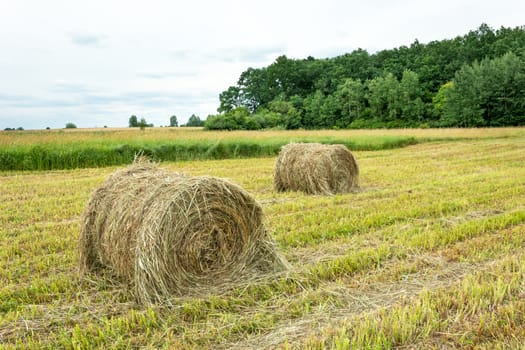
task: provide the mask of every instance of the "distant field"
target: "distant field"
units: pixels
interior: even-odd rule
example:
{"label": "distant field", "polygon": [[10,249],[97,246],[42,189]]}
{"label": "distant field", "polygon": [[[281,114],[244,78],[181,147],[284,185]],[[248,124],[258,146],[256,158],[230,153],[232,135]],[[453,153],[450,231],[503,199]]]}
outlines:
{"label": "distant field", "polygon": [[0,132],[0,170],[41,170],[68,169],[129,164],[137,153],[141,152],[157,160],[172,161],[203,159],[221,159],[275,156],[283,145],[290,142],[306,142],[339,143],[344,144],[352,150],[376,150],[396,148],[423,142],[443,140],[459,140],[471,138],[514,137],[525,135],[525,128],[479,129],[433,129],[363,130],[302,131],[235,131],[231,132],[205,131],[199,128],[148,128],[143,131],[137,128],[122,128],[120,129],[74,129]]}
{"label": "distant field", "polygon": [[208,133],[198,130],[128,130],[88,131],[13,134],[1,133],[2,146],[65,143],[88,142],[129,142],[133,139],[156,141],[169,139],[200,140],[287,140],[308,137],[319,139],[402,137],[442,141],[416,144],[401,148],[354,152],[361,170],[361,192],[334,196],[307,196],[297,192],[278,194],[272,188],[273,157],[238,159],[162,162],[162,167],[193,175],[211,175],[231,179],[256,197],[265,209],[267,227],[278,242],[280,250],[293,266],[290,274],[214,297],[177,299],[174,307],[144,307],[136,304],[129,290],[118,283],[98,276],[83,280],[77,274],[80,216],[92,191],[118,167],[49,171],[0,171],[0,348],[119,348],[232,349],[261,348],[297,349],[462,348],[525,348],[525,129],[325,131]]}

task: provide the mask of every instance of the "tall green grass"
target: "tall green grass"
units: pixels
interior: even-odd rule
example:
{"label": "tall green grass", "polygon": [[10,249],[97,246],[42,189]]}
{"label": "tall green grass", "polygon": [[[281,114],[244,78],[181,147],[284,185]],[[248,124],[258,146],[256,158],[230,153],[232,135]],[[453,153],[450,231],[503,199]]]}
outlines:
{"label": "tall green grass", "polygon": [[20,145],[4,146],[0,151],[0,171],[25,170],[47,170],[101,167],[131,163],[136,155],[140,153],[159,161],[170,161],[220,159],[259,157],[275,156],[282,146],[290,142],[317,142],[329,144],[343,144],[352,150],[377,150],[397,148],[418,143],[418,138],[407,136],[361,136],[350,139],[327,137],[274,138],[261,140],[236,139],[210,140],[211,139],[138,142],[131,139],[125,143],[114,143],[110,142],[102,143],[96,141],[90,142],[59,144],[61,143],[50,143],[30,145]]}

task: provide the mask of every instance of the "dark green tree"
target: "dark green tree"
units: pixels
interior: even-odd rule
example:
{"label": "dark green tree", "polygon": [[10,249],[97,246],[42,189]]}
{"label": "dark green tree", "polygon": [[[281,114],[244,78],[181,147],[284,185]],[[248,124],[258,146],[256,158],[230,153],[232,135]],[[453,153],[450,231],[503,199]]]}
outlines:
{"label": "dark green tree", "polygon": [[[261,127],[254,118],[250,114],[246,107],[238,107],[228,112],[208,117],[204,124],[204,127],[209,130],[251,130],[258,129]],[[197,126],[196,124],[191,126]]]}
{"label": "dark green tree", "polygon": [[525,61],[512,53],[508,53],[501,57],[493,59],[484,59],[480,63],[475,62],[471,65],[465,65],[455,75],[452,88],[447,90],[445,102],[443,107],[442,124],[449,126],[461,126],[465,127],[521,125],[525,122]]}
{"label": "dark green tree", "polygon": [[453,87],[447,90],[445,97],[446,101],[443,109],[442,124],[446,126],[454,126],[469,127],[478,126],[483,124],[480,90],[477,84],[479,80],[476,75],[478,69],[470,65],[465,65],[456,75],[453,81]]}
{"label": "dark green tree", "polygon": [[[274,116],[277,116],[280,121],[280,125],[286,129],[298,129],[301,125],[301,114],[297,109],[292,102],[282,98],[279,98],[269,103],[268,111],[275,113]],[[269,127],[275,127],[279,125],[273,125]]]}
{"label": "dark green tree", "polygon": [[304,108],[303,127],[308,129],[321,128],[323,124],[322,110],[325,98],[324,94],[319,90],[314,93],[308,96],[304,100]]}
{"label": "dark green tree", "polygon": [[385,77],[378,77],[368,81],[367,86],[368,90],[367,94],[367,98],[371,113],[373,118],[380,122],[387,123],[394,123],[401,115],[400,90],[399,82],[392,73],[388,73]]}
{"label": "dark green tree", "polygon": [[178,125],[178,121],[176,116],[174,115],[173,114],[170,118],[170,127],[177,127]]}
{"label": "dark green tree", "polygon": [[239,106],[239,104],[247,108],[253,114],[260,106],[264,107],[279,94],[271,91],[272,85],[268,83],[268,76],[266,68],[257,69],[249,68],[241,74],[238,83],[238,90],[234,90],[230,91],[232,94],[238,91],[238,97],[234,98],[238,101],[229,105],[232,109]]}
{"label": "dark green tree", "polygon": [[138,127],[142,130],[146,129],[145,128],[149,126],[149,125],[146,120],[145,118],[141,118],[139,122],[138,123]]}
{"label": "dark green tree", "polygon": [[138,124],[138,120],[136,116],[134,115],[132,115],[129,119],[129,127],[136,127],[140,126]]}
{"label": "dark green tree", "polygon": [[482,98],[483,117],[485,126],[499,126],[522,125],[525,123],[525,58],[521,58],[512,53],[508,53],[500,57],[495,58],[492,60],[486,60],[481,62],[483,80],[482,85],[483,94]]}
{"label": "dark green tree", "polygon": [[242,105],[242,101],[241,92],[240,88],[236,86],[230,86],[227,90],[222,92],[219,96],[220,104],[219,108],[216,110],[220,113],[228,112]]}
{"label": "dark green tree", "polygon": [[[271,111],[265,108],[260,108],[255,114],[251,116],[254,120],[257,125],[262,129],[279,128],[286,128],[286,123],[283,119],[283,115],[277,112]],[[295,127],[291,126],[290,128],[292,129]]]}
{"label": "dark green tree", "polygon": [[77,128],[77,127],[74,123],[70,122],[69,122],[65,124],[65,127],[66,129]]}
{"label": "dark green tree", "polygon": [[200,117],[199,117],[194,114],[192,114],[188,120],[188,121],[186,124],[186,126],[191,127],[199,127],[204,125],[204,121],[201,120]]}
{"label": "dark green tree", "polygon": [[449,81],[441,86],[438,91],[432,99],[433,113],[436,118],[439,119],[441,118],[443,114],[443,110],[447,100],[448,90],[452,88],[453,88],[454,84],[453,81]]}
{"label": "dark green tree", "polygon": [[339,105],[341,116],[341,122],[347,125],[351,124],[353,121],[362,117],[365,110],[365,102],[366,104],[364,85],[358,80],[349,78],[339,85],[335,95]]}
{"label": "dark green tree", "polygon": [[401,118],[408,126],[418,126],[425,118],[425,106],[422,100],[423,91],[419,81],[417,73],[406,69],[403,73],[399,86],[400,92],[400,97]]}

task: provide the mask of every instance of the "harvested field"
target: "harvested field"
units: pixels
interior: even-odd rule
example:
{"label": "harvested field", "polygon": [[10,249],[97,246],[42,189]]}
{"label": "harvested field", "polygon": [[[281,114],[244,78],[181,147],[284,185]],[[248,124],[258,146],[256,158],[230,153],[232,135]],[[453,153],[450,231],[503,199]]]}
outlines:
{"label": "harvested field", "polygon": [[212,295],[174,297],[172,305],[144,305],[137,302],[134,291],[108,274],[89,274],[88,278],[79,275],[78,240],[83,212],[92,192],[101,186],[117,167],[51,171],[2,172],[0,180],[0,342],[2,348],[179,348],[186,349],[219,348],[317,349],[378,348],[524,348],[525,343],[525,139],[517,128],[516,134],[500,137],[498,130],[473,136],[474,130],[464,130],[470,138],[423,143],[398,149],[353,152],[360,166],[360,192],[327,196],[312,196],[298,192],[276,193],[273,188],[274,157],[161,163],[161,168],[194,176],[212,176],[226,179],[241,186],[261,204],[265,216],[264,226],[291,267],[287,273]]}

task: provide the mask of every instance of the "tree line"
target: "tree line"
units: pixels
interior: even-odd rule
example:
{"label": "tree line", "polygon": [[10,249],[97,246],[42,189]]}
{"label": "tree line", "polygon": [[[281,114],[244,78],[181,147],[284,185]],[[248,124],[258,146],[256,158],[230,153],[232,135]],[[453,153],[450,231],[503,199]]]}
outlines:
{"label": "tree line", "polygon": [[410,45],[371,54],[361,48],[335,58],[317,59],[310,57],[303,59],[291,59],[283,55],[279,57],[268,67],[258,68],[249,68],[240,75],[237,84],[220,93],[218,114],[209,116],[203,125],[209,129],[216,129],[307,128],[431,127],[450,126],[467,127],[525,125],[525,27],[494,29],[483,23],[479,28],[456,38],[422,44],[416,40]]}
{"label": "tree line", "polygon": [[[139,127],[140,129],[144,129],[147,127],[152,127],[155,125],[152,123],[148,123],[144,117],[140,118],[140,121],[135,115],[131,115],[131,116],[128,120],[128,127]],[[181,127],[185,126],[190,127],[200,127],[204,125],[204,121],[194,114],[192,114],[189,118],[186,124],[180,124]],[[172,115],[169,120],[169,127],[175,127],[179,126],[178,120],[176,115]]]}

